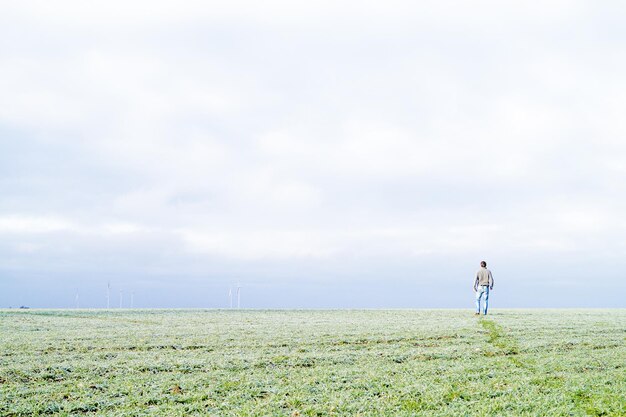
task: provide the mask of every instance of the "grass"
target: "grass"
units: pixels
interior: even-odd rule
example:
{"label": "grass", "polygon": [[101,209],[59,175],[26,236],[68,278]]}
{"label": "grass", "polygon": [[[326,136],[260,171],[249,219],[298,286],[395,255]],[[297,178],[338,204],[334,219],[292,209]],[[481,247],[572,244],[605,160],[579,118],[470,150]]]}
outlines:
{"label": "grass", "polygon": [[0,315],[0,416],[139,416],[143,415],[196,416],[626,416],[626,310],[497,310],[485,318],[474,317],[472,311],[448,310],[230,311],[221,310],[1,310]]}

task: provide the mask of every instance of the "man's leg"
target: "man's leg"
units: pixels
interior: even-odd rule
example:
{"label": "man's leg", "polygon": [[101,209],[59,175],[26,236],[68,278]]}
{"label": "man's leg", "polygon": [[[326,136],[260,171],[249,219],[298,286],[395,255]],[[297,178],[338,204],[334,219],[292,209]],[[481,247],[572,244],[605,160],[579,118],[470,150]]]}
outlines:
{"label": "man's leg", "polygon": [[488,307],[489,292],[489,288],[487,287],[485,287],[484,294],[484,315],[487,315]]}
{"label": "man's leg", "polygon": [[476,309],[475,313],[478,314],[480,314],[481,308],[481,298],[482,294],[481,287],[478,287],[478,288],[475,294],[475,301]]}

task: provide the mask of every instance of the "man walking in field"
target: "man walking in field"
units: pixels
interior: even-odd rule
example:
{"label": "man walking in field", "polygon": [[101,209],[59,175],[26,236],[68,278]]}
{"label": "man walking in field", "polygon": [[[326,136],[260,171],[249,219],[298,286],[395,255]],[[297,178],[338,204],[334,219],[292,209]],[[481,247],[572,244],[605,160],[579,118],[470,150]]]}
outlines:
{"label": "man walking in field", "polygon": [[492,274],[490,270],[486,268],[487,265],[485,261],[481,261],[480,266],[482,267],[477,272],[473,288],[475,293],[476,302],[476,310],[475,315],[480,315],[481,311],[481,300],[484,299],[484,305],[483,314],[487,316],[489,292],[493,289],[494,282]]}

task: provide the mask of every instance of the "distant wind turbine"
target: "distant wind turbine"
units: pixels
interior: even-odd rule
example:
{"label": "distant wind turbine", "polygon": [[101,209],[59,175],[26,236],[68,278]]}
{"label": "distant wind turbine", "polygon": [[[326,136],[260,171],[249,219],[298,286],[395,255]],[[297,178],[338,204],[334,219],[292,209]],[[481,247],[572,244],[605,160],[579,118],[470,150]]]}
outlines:
{"label": "distant wind turbine", "polygon": [[75,299],[76,309],[79,309],[79,294],[80,293],[76,292]]}
{"label": "distant wind turbine", "polygon": [[110,307],[110,282],[108,282],[107,285],[107,309],[111,308]]}
{"label": "distant wind turbine", "polygon": [[233,300],[232,287],[229,287],[228,298],[229,296],[229,306],[232,310],[233,306]]}
{"label": "distant wind turbine", "polygon": [[241,286],[238,282],[237,287],[237,309],[241,308],[240,307],[240,302]]}

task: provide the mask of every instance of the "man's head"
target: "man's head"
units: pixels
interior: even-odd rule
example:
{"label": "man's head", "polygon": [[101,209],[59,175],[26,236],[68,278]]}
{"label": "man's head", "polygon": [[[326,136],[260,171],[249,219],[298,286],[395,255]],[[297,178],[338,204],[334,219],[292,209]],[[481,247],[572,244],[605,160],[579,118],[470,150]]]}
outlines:
{"label": "man's head", "polygon": [[488,264],[484,261],[481,261],[480,264],[481,267],[486,267],[487,265]]}

